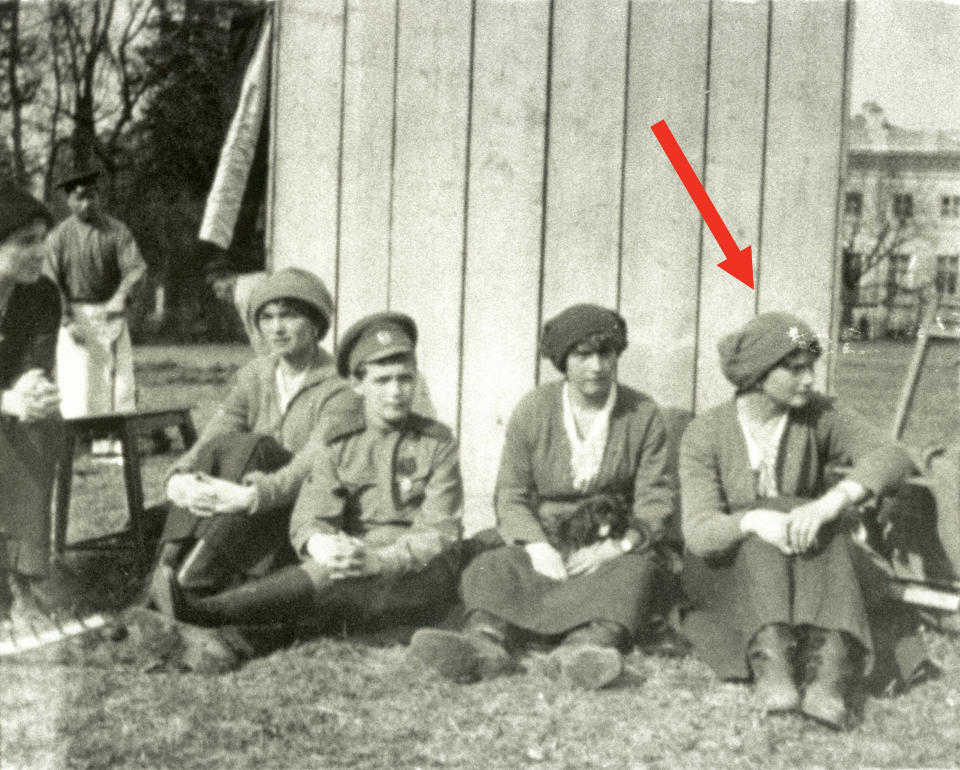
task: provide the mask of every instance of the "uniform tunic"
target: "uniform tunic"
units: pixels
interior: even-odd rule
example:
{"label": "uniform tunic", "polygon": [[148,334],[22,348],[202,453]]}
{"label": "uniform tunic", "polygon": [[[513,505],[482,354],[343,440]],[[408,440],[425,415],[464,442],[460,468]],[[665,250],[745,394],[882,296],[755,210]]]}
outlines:
{"label": "uniform tunic", "polygon": [[560,583],[535,573],[522,544],[550,541],[557,521],[575,509],[584,498],[601,493],[623,496],[632,506],[632,527],[648,534],[653,543],[660,543],[674,526],[675,486],[668,469],[669,453],[666,426],[655,403],[644,394],[619,384],[609,424],[607,442],[597,476],[583,491],[574,487],[571,465],[571,448],[563,422],[562,381],[542,385],[525,396],[517,406],[507,428],[495,495],[498,529],[508,546],[479,555],[463,575],[462,590],[467,610],[483,609],[517,626],[541,634],[559,634],[596,619],[615,622],[634,632],[643,609],[648,605],[658,564],[654,551],[616,557],[593,574],[574,577]]}
{"label": "uniform tunic", "polygon": [[58,373],[63,398],[62,407],[65,417],[119,411],[133,411],[136,407],[132,349],[126,319],[106,319],[102,306],[113,296],[124,277],[146,266],[130,231],[122,222],[105,214],[99,214],[94,222],[87,223],[72,215],[59,224],[48,237],[49,249],[46,270],[59,289],[64,303],[64,322],[73,321],[85,332],[85,343],[77,344],[65,327],[61,330],[57,348]]}
{"label": "uniform tunic", "polygon": [[[400,425],[382,429],[367,425],[360,410],[344,414],[327,429],[325,447],[317,457],[295,505],[290,525],[290,536],[293,547],[321,593],[361,608],[367,614],[429,606],[435,602],[452,599],[456,594],[463,497],[457,442],[448,428],[431,419],[413,413]],[[305,547],[312,534],[344,532],[362,539],[377,555],[384,569],[379,575],[331,582],[324,569],[310,559]]]}
{"label": "uniform tunic", "polygon": [[[24,574],[40,576],[46,572],[50,538],[50,500],[56,462],[60,448],[61,428],[59,419],[53,418],[33,423],[22,423],[15,417],[4,415],[0,417],[0,542],[0,565]],[[0,390],[10,389],[21,375],[30,369],[39,368],[52,378],[56,335],[60,321],[60,300],[56,288],[49,279],[43,277],[34,284],[17,284],[9,299],[0,323]]]}
{"label": "uniform tunic", "polygon": [[[872,579],[866,559],[839,521],[822,529],[818,546],[804,555],[788,556],[758,538],[740,533],[740,522],[748,509],[764,506],[787,510],[803,501],[821,496],[828,489],[827,464],[853,464],[848,476],[876,494],[890,492],[913,469],[905,450],[885,442],[876,430],[857,415],[817,393],[805,407],[791,411],[781,440],[776,470],[778,492],[793,501],[761,500],[734,400],[702,414],[691,423],[681,441],[680,468],[683,537],[688,551],[683,581],[692,605],[683,620],[683,629],[703,659],[723,678],[746,678],[749,674],[745,651],[754,633],[768,622],[842,630],[856,638],[867,651],[882,656],[878,663],[906,677],[924,657],[901,610],[865,583]],[[883,625],[898,638],[880,650],[878,632]]]}

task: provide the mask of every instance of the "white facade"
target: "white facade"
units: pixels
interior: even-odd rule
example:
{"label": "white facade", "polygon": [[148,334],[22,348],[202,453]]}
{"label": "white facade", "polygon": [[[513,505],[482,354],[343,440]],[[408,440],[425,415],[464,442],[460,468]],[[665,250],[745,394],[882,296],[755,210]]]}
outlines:
{"label": "white facade", "polygon": [[841,245],[847,270],[859,263],[866,266],[855,288],[847,285],[843,299],[848,311],[844,322],[872,339],[886,334],[913,333],[925,303],[937,301],[940,317],[953,319],[960,311],[960,282],[957,269],[960,262],[960,133],[909,131],[887,123],[879,106],[871,103],[864,105],[864,113],[853,118],[850,129],[844,213]]}

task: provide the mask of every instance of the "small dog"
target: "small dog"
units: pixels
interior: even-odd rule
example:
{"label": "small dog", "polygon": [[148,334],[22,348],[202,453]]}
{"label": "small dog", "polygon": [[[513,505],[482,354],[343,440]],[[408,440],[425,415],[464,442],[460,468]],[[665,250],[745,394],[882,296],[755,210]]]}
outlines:
{"label": "small dog", "polygon": [[559,551],[566,558],[577,550],[608,538],[618,540],[623,538],[629,527],[631,511],[627,501],[620,495],[598,494],[584,500],[567,516],[558,522],[555,534]]}

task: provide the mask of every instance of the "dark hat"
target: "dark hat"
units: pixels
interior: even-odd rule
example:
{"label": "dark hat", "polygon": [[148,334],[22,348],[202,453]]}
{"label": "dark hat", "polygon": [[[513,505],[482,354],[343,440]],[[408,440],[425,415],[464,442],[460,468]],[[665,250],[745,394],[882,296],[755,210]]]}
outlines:
{"label": "dark hat", "polygon": [[416,324],[408,315],[398,312],[382,312],[364,317],[355,323],[343,334],[337,352],[337,369],[339,374],[345,378],[356,371],[360,365],[384,359],[400,353],[408,353],[414,351],[418,336]]}
{"label": "dark hat", "polygon": [[718,345],[722,370],[726,378],[741,392],[748,390],[763,379],[766,374],[787,356],[796,351],[807,351],[818,357],[822,350],[818,337],[805,322],[791,314],[779,312],[768,312],[756,316],[739,330],[723,338]]}
{"label": "dark hat", "polygon": [[46,207],[25,191],[12,186],[5,186],[0,189],[0,242],[4,241],[9,235],[37,220],[43,220],[49,227],[53,222],[52,217]]}
{"label": "dark hat", "polygon": [[259,314],[263,307],[271,302],[287,299],[301,301],[317,314],[315,320],[320,324],[319,333],[321,340],[329,328],[334,312],[334,301],[322,280],[312,272],[299,268],[286,268],[263,277],[255,284],[251,291],[249,305],[254,322],[257,323]]}
{"label": "dark hat", "polygon": [[96,181],[100,175],[99,169],[83,167],[72,170],[60,178],[55,187],[65,190],[63,191],[68,194],[76,187],[82,185],[88,185]]}
{"label": "dark hat", "polygon": [[625,320],[617,312],[592,304],[577,304],[566,309],[544,324],[540,347],[541,354],[550,360],[560,372],[565,372],[567,355],[576,346],[588,338],[598,334],[609,337],[618,355],[627,347],[627,329]]}

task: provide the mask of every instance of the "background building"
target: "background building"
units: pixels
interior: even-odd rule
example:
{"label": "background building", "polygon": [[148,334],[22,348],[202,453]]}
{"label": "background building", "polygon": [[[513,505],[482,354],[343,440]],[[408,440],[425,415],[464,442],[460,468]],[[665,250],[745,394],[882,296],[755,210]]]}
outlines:
{"label": "background building", "polygon": [[889,124],[877,103],[868,102],[850,124],[842,232],[842,263],[841,326],[854,328],[867,338],[913,334],[926,306],[937,302],[939,317],[946,323],[960,316],[960,294],[958,290],[958,264],[960,260],[960,132],[908,130]]}

